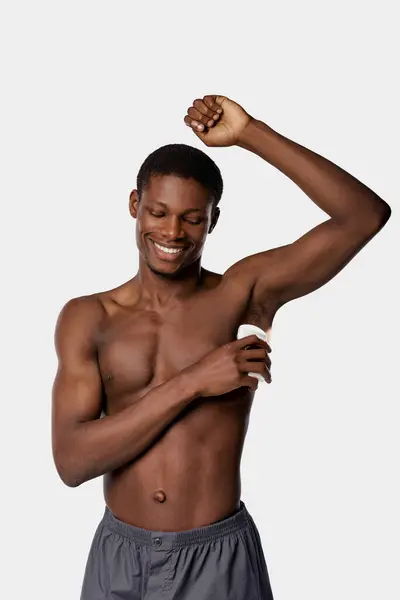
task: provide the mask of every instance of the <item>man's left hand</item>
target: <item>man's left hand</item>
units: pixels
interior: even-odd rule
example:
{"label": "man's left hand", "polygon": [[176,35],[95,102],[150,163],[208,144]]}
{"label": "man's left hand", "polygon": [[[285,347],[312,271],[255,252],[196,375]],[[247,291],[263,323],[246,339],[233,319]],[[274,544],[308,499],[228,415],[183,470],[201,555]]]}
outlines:
{"label": "man's left hand", "polygon": [[187,126],[191,127],[194,132],[207,146],[222,147],[235,145],[252,118],[240,105],[226,97],[215,95],[207,95],[200,99],[194,100],[193,105],[188,108],[184,121]]}

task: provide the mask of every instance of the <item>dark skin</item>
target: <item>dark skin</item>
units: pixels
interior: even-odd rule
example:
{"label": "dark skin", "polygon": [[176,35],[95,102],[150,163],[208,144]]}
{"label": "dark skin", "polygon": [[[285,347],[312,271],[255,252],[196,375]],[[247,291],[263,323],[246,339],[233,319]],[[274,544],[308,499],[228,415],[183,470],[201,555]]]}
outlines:
{"label": "dark skin", "polygon": [[227,517],[240,507],[240,460],[254,394],[259,382],[247,374],[256,371],[270,382],[270,346],[253,337],[236,341],[236,332],[241,323],[251,322],[268,331],[279,308],[289,301],[314,291],[335,276],[384,225],[391,214],[388,205],[367,187],[328,160],[278,134],[263,122],[253,118],[238,104],[223,96],[208,96],[194,101],[183,120],[207,146],[238,146],[258,155],[293,180],[330,218],[291,244],[244,258],[221,275],[201,268],[201,255],[207,236],[216,226],[219,214],[207,192],[198,182],[169,175],[153,177],[139,200],[136,189],[130,196],[130,213],[136,221],[136,236],[139,253],[139,270],[134,278],[115,289],[69,301],[62,310],[55,330],[59,367],[54,384],[52,433],[54,458],[60,477],[72,487],[104,474],[105,500],[111,511],[122,521],[151,530],[178,531],[199,527]]}

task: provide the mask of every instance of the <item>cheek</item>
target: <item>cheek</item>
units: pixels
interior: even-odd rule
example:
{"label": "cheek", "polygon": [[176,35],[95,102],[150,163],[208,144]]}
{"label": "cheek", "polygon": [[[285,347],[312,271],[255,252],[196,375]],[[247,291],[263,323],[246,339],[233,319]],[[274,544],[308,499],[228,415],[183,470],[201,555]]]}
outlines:
{"label": "cheek", "polygon": [[204,247],[207,237],[207,229],[206,227],[203,231],[199,232],[198,233],[195,237],[195,243],[196,247],[200,250]]}
{"label": "cheek", "polygon": [[147,218],[146,219],[146,215],[139,214],[137,219],[136,222],[136,232],[138,235],[142,235],[150,231],[150,225]]}
{"label": "cheek", "polygon": [[142,231],[141,223],[138,219],[136,222],[136,226],[135,231],[137,240],[138,242],[141,235]]}
{"label": "cheek", "polygon": [[135,236],[136,238],[136,244],[139,250],[141,250],[141,251],[146,249],[146,243],[143,234],[146,230],[142,221],[138,219],[136,222]]}

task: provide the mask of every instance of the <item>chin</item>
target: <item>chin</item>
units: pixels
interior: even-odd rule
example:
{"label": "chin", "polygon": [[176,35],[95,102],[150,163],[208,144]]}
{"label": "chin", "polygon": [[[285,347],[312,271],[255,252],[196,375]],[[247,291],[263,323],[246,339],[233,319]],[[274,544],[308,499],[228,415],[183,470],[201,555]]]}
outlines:
{"label": "chin", "polygon": [[154,273],[163,277],[171,279],[175,279],[179,277],[182,273],[184,270],[184,268],[179,268],[173,271],[165,270],[161,269],[158,267],[156,267],[150,263],[147,263],[148,268]]}

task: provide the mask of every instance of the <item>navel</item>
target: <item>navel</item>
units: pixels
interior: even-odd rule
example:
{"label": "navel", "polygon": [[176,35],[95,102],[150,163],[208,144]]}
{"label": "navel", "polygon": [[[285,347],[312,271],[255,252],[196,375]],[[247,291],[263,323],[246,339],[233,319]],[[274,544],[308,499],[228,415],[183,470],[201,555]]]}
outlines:
{"label": "navel", "polygon": [[158,489],[154,494],[154,500],[160,503],[161,503],[165,502],[166,498],[166,494],[165,493],[162,489]]}

